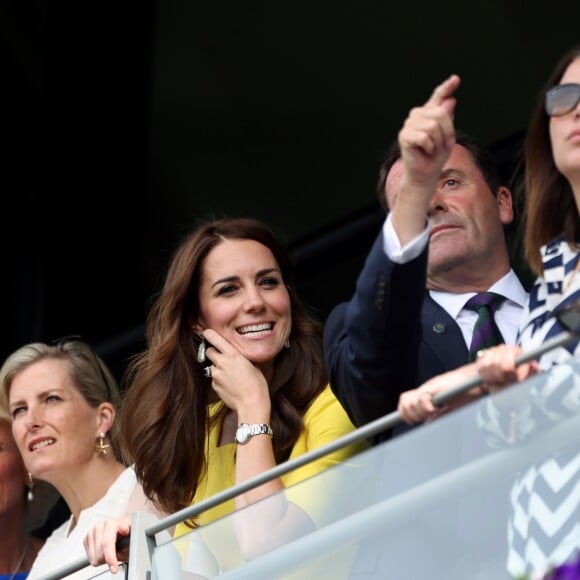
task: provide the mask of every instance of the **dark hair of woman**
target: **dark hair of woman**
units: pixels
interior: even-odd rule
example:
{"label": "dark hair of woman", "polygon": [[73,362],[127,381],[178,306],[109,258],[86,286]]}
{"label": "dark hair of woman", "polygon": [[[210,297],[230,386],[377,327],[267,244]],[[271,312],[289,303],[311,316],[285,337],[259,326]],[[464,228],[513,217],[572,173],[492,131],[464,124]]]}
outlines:
{"label": "dark hair of woman", "polygon": [[[204,224],[184,238],[173,256],[161,291],[154,302],[147,319],[147,349],[131,361],[126,378],[128,386],[122,408],[122,438],[128,459],[135,463],[135,469],[147,496],[164,512],[172,513],[190,505],[199,481],[207,467],[205,448],[209,421],[208,406],[216,397],[195,356],[201,338],[192,330],[199,317],[199,289],[203,264],[210,251],[225,240],[253,240],[267,247],[277,260],[283,279],[289,290],[292,316],[291,348],[282,350],[276,357],[274,374],[269,386],[272,404],[271,424],[276,436],[273,442],[277,464],[287,459],[303,425],[302,416],[312,401],[325,387],[327,379],[322,350],[322,325],[301,303],[296,294],[291,277],[291,266],[288,254],[269,228],[257,220],[246,218],[224,218]],[[214,420],[220,421],[228,410],[224,407]]]}
{"label": "dark hair of woman", "polygon": [[570,184],[566,178],[556,167],[552,153],[549,131],[549,117],[545,110],[545,94],[549,89],[558,84],[569,64],[580,56],[580,46],[572,49],[560,59],[553,72],[546,83],[532,115],[527,134],[524,159],[526,169],[523,193],[524,197],[524,242],[526,257],[533,271],[539,276],[543,273],[540,248],[563,232],[567,242],[573,245],[580,243],[580,220]]}

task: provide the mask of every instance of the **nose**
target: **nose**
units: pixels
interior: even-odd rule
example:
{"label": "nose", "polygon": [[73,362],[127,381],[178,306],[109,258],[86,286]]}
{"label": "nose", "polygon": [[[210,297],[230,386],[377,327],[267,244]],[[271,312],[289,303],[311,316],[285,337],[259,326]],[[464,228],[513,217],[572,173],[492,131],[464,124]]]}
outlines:
{"label": "nose", "polygon": [[428,212],[428,217],[431,217],[436,214],[440,212],[445,212],[448,208],[447,204],[445,200],[445,196],[437,189],[434,194],[431,200]]}
{"label": "nose", "polygon": [[245,304],[244,306],[246,311],[251,312],[262,311],[265,307],[265,303],[263,298],[260,292],[257,288],[250,288],[247,292]]}
{"label": "nose", "polygon": [[25,422],[26,430],[33,431],[40,427],[42,423],[42,419],[40,415],[39,411],[37,407],[33,405],[28,407],[26,413]]}

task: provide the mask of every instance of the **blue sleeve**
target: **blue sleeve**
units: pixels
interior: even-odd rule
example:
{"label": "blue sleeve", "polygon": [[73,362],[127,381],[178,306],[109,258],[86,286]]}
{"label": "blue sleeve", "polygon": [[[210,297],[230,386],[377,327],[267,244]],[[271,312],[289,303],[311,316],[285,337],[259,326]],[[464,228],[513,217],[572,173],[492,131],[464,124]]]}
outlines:
{"label": "blue sleeve", "polygon": [[416,258],[405,264],[396,264],[389,260],[383,250],[382,233],[375,241],[357,281],[354,295],[350,302],[340,304],[333,309],[326,322],[324,334],[325,357],[332,389],[355,425],[360,426],[396,410],[400,393],[415,386],[421,337],[421,314],[426,284],[427,248]]}

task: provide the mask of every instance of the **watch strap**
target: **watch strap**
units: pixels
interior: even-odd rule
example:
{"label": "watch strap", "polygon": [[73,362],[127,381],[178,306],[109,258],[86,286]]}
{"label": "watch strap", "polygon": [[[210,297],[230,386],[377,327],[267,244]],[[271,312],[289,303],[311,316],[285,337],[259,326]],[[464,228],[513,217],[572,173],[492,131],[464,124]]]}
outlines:
{"label": "watch strap", "polygon": [[273,432],[269,424],[249,424],[250,432],[251,436],[263,434],[266,434],[273,438]]}
{"label": "watch strap", "polygon": [[240,423],[237,429],[235,438],[235,442],[240,445],[244,445],[254,436],[263,434],[268,435],[273,439],[273,432],[269,424],[254,424]]}

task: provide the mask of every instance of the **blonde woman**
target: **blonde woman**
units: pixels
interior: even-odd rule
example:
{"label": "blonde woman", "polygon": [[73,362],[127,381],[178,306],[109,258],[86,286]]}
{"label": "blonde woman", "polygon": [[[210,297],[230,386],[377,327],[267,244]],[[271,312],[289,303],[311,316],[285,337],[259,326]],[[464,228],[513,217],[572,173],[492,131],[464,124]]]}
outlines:
{"label": "blonde woman", "polygon": [[[119,450],[117,414],[120,400],[116,382],[104,363],[86,343],[70,340],[53,345],[34,343],[21,347],[7,358],[0,372],[0,385],[8,403],[12,422],[12,433],[27,469],[33,477],[51,483],[64,498],[71,512],[70,519],[52,533],[36,557],[29,576],[32,580],[85,556],[83,537],[94,524],[107,517],[120,517],[136,511],[150,511],[151,507],[136,479],[134,470],[123,463]],[[90,567],[67,577],[77,579],[93,577],[100,570]]]}

